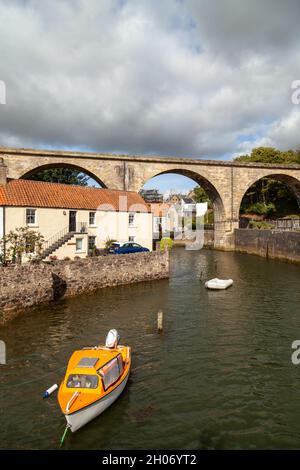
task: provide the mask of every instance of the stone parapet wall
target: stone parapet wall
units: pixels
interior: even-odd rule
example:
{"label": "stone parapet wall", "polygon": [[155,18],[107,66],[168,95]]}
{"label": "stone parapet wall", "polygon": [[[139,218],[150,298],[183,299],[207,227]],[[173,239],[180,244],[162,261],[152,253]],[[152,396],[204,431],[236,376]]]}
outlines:
{"label": "stone parapet wall", "polygon": [[234,234],[235,250],[242,253],[255,254],[263,257],[293,262],[300,263],[300,232],[290,231],[283,231],[244,229],[236,229]]}
{"label": "stone parapet wall", "polygon": [[79,294],[92,292],[100,288],[152,280],[156,280],[169,277],[169,252],[151,252],[123,255],[113,255],[70,261],[57,261],[49,263],[29,264],[0,268],[0,324],[4,323],[15,316],[21,310],[62,298],[74,296]]}

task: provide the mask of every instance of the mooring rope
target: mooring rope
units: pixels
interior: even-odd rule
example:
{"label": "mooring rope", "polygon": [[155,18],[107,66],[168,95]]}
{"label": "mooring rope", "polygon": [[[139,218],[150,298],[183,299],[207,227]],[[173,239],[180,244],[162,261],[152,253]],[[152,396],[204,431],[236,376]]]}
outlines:
{"label": "mooring rope", "polygon": [[65,439],[67,432],[70,426],[69,425],[68,423],[67,425],[62,436],[60,441],[60,445],[59,447],[61,448]]}
{"label": "mooring rope", "polygon": [[38,377],[39,378],[29,380],[27,381],[23,381],[23,382],[6,385],[2,387],[2,385],[0,385],[0,389],[2,390],[8,388],[25,385],[30,383],[37,382],[53,373],[59,372],[60,371],[67,368],[64,366],[62,367],[57,369],[49,372],[48,373]]}

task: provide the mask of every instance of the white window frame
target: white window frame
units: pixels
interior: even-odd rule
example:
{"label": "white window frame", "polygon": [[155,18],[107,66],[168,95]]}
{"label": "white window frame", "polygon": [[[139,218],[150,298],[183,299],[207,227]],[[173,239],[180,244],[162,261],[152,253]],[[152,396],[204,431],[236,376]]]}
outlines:
{"label": "white window frame", "polygon": [[136,237],[132,235],[131,234],[128,238],[128,242],[131,243],[135,243],[135,239]]}
{"label": "white window frame", "polygon": [[128,218],[128,223],[129,227],[134,227],[135,225],[135,219],[136,221],[135,213],[129,213]]}
{"label": "white window frame", "polygon": [[[37,210],[34,208],[26,208],[25,213],[25,217],[26,225],[29,226],[37,226]],[[33,211],[34,213],[34,222],[28,222],[28,217],[32,217],[29,215],[28,216],[28,211]]]}
{"label": "white window frame", "polygon": [[[76,253],[80,253],[84,251],[84,241],[83,237],[78,237],[78,239],[77,237],[75,241],[76,245]],[[80,241],[81,241],[81,248],[78,248],[77,246],[77,242]]]}
{"label": "white window frame", "polygon": [[[94,235],[89,235],[88,238],[88,250],[95,248],[96,248],[97,242],[97,237]],[[90,239],[93,238],[94,240],[94,244],[92,248],[90,248]]]}
{"label": "white window frame", "polygon": [[[90,211],[89,214],[89,226],[92,227],[96,226],[96,212],[94,211]],[[93,215],[93,222],[91,222],[91,215]]]}

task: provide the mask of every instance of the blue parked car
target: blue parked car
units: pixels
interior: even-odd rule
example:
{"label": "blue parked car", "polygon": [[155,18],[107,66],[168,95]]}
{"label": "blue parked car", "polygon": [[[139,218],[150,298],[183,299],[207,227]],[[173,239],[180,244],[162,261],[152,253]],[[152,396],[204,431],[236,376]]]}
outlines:
{"label": "blue parked car", "polygon": [[122,243],[117,242],[113,242],[109,247],[107,251],[109,253],[114,254],[116,250],[116,249],[120,248],[121,244]]}
{"label": "blue parked car", "polygon": [[130,242],[126,243],[125,243],[121,246],[115,248],[114,251],[115,254],[125,254],[141,252],[147,252],[151,251],[147,248],[143,247],[140,245],[136,243]]}

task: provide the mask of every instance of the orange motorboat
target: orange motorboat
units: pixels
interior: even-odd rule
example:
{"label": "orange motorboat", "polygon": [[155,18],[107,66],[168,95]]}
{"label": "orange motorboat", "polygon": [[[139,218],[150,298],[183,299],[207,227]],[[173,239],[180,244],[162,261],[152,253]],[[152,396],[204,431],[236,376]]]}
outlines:
{"label": "orange motorboat", "polygon": [[105,346],[97,346],[75,351],[72,355],[69,361],[65,377],[59,388],[58,399],[61,409],[66,418],[69,428],[74,432],[98,416],[104,411],[117,399],[124,389],[128,380],[131,364],[131,347],[119,345],[119,337],[116,330],[110,330],[107,336]]}

